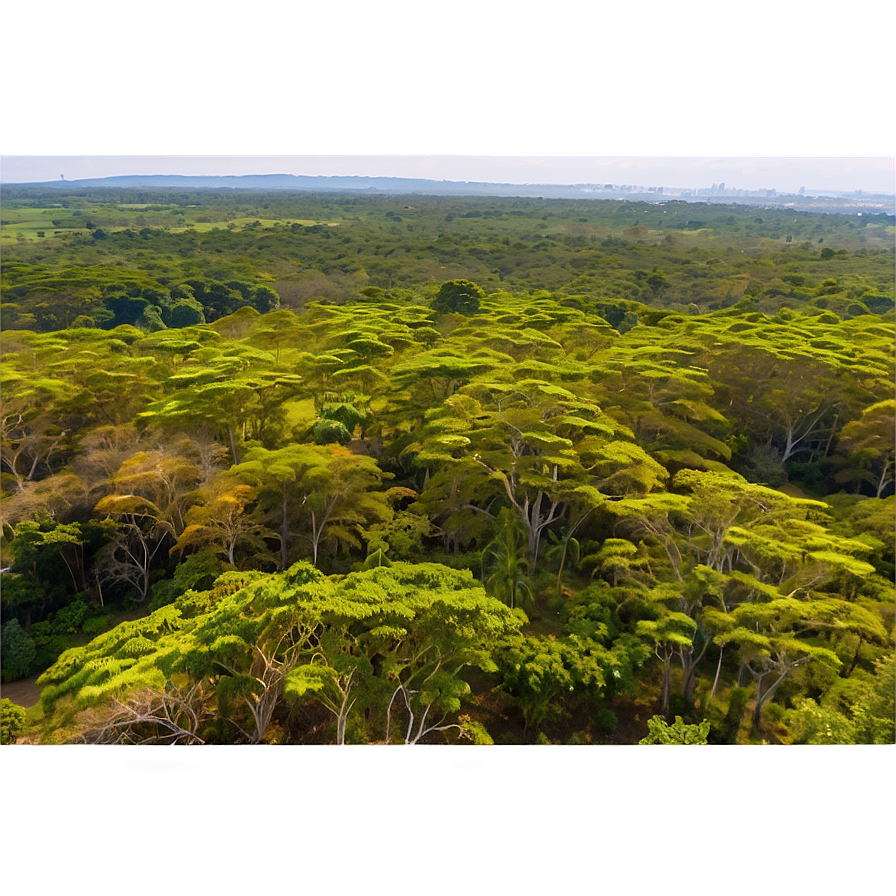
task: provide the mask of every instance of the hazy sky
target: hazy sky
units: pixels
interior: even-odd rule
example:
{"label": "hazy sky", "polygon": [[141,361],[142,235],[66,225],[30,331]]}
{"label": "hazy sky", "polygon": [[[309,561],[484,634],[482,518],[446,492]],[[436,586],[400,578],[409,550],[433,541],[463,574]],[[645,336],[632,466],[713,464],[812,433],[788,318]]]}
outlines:
{"label": "hazy sky", "polygon": [[[893,191],[896,117],[892,115],[892,55],[888,40],[896,25],[896,4],[839,6],[835,18],[822,14],[814,0],[753,0],[748,4],[690,0],[678,4],[649,0],[634,4],[583,4],[578,0],[522,5],[456,0],[449,7],[406,0],[287,5],[261,0],[236,15],[206,15],[206,4],[167,0],[125,8],[118,0],[95,0],[86,8],[48,0],[40,4],[10,4],[4,11],[4,70],[11,74],[4,93],[0,177],[6,183],[131,173],[263,173],[383,175],[523,183],[602,182],[693,188],[720,183],[743,189]],[[39,33],[41,64],[35,64],[35,40]]]}

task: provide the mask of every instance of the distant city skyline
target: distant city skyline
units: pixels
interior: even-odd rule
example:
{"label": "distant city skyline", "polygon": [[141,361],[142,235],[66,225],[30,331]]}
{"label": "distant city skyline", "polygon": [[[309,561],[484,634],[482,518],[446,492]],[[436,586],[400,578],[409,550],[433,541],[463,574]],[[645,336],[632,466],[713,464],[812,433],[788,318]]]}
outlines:
{"label": "distant city skyline", "polygon": [[700,190],[723,182],[728,190],[773,190],[794,194],[804,187],[807,193],[859,191],[894,194],[894,159],[890,157],[663,157],[629,156],[596,157],[565,155],[518,156],[472,155],[398,155],[210,156],[138,155],[116,156],[41,156],[5,155],[0,162],[0,182],[6,185],[127,175],[219,175],[284,174],[322,176],[406,177],[453,181],[524,184],[623,184]]}

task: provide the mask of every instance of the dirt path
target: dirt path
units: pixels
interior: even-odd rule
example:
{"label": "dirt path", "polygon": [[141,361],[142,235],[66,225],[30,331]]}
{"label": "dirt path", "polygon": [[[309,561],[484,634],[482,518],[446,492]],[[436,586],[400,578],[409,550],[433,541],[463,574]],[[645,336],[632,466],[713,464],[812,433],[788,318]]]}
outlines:
{"label": "dirt path", "polygon": [[13,682],[0,685],[0,698],[7,698],[17,705],[29,708],[39,701],[41,690],[35,684],[38,675],[28,678]]}

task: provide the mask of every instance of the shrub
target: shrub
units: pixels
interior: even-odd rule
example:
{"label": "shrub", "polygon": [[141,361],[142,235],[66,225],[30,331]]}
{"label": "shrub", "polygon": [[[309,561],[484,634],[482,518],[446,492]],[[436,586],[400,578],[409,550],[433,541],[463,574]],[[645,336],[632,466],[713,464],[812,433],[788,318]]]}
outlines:
{"label": "shrub", "polygon": [[707,720],[695,725],[686,724],[680,716],[676,716],[673,725],[669,726],[661,716],[657,715],[648,720],[648,735],[639,741],[639,745],[683,745],[706,745],[711,723]]}
{"label": "shrub", "polygon": [[[793,744],[856,744],[855,727],[848,718],[834,708],[822,706],[809,697],[797,701],[795,709],[788,714],[788,721],[792,730]],[[769,715],[766,710],[766,721]]]}
{"label": "shrub", "polygon": [[24,727],[26,712],[25,708],[13,703],[8,698],[3,698],[0,702],[0,744],[8,745],[13,743]]}
{"label": "shrub", "polygon": [[351,434],[347,428],[342,422],[332,419],[322,419],[314,425],[313,432],[314,441],[318,444],[322,444],[337,443],[345,445],[351,440]]}
{"label": "shrub", "polygon": [[44,669],[53,663],[58,656],[72,644],[72,636],[81,631],[84,622],[88,616],[90,607],[83,601],[77,600],[53,613],[44,621],[32,625],[30,633],[35,649],[32,665],[33,669]]}
{"label": "shrub", "polygon": [[36,653],[36,649],[33,641],[29,634],[23,629],[17,620],[13,619],[5,624],[2,628],[2,640],[0,640],[0,654],[2,654],[2,667],[0,667],[0,681],[5,682],[10,682],[26,677]]}
{"label": "shrub", "polygon": [[494,741],[484,726],[479,722],[473,720],[467,715],[461,715],[458,720],[467,739],[475,745],[493,745]]}

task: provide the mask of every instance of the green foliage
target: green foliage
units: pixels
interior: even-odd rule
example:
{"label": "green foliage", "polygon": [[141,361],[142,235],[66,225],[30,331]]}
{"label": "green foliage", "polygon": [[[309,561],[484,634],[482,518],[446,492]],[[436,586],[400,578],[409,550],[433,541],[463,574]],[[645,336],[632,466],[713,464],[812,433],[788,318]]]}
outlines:
{"label": "green foliage", "polygon": [[794,743],[805,744],[896,744],[896,668],[892,653],[875,662],[875,676],[862,672],[848,679],[838,679],[819,701],[809,697],[800,698],[787,716]]}
{"label": "green foliage", "polygon": [[163,318],[168,327],[179,328],[194,326],[206,323],[202,305],[194,299],[184,298],[173,303],[167,313]]}
{"label": "green foliage", "polygon": [[26,709],[14,703],[7,698],[3,698],[0,702],[0,744],[7,745],[13,744],[18,736],[23,730],[25,726]]}
{"label": "green foliage", "polygon": [[152,611],[173,602],[190,590],[203,591],[210,589],[222,570],[222,565],[213,552],[208,550],[204,550],[192,555],[177,565],[171,578],[162,580],[153,585],[151,599],[147,608]]}
{"label": "green foliage", "polygon": [[598,705],[602,699],[625,691],[635,684],[635,671],[647,658],[648,652],[638,640],[622,630],[612,611],[612,598],[597,589],[589,589],[580,595],[577,603],[571,610],[565,634],[561,636],[522,635],[511,639],[500,649],[497,660],[502,676],[502,686],[517,699],[527,727],[540,725],[565,712],[565,703],[573,697]]}
{"label": "green foliage", "polygon": [[709,720],[696,724],[685,724],[681,716],[676,716],[673,724],[669,725],[661,716],[654,716],[647,721],[649,734],[638,742],[642,745],[655,745],[659,744],[672,745],[706,745],[710,727]]}
{"label": "green foliage", "polygon": [[43,677],[42,705],[50,713],[64,695],[85,711],[116,695],[142,687],[162,687],[183,675],[207,684],[224,716],[231,719],[237,731],[256,731],[249,739],[257,743],[263,736],[274,708],[284,695],[291,701],[318,700],[339,718],[341,743],[347,717],[356,701],[376,712],[387,737],[397,735],[401,706],[408,743],[445,728],[446,717],[456,715],[470,691],[460,672],[469,665],[492,671],[491,646],[518,629],[523,618],[487,596],[468,572],[457,572],[431,564],[397,564],[328,580],[307,564],[297,564],[279,576],[263,576],[210,602],[203,613],[185,615],[192,594],[133,623],[124,623],[83,648],[70,649]]}
{"label": "green foliage", "polygon": [[34,641],[15,618],[2,625],[2,645],[0,645],[0,657],[2,657],[2,682],[10,682],[25,678],[28,674],[36,653]]}
{"label": "green foliage", "polygon": [[82,600],[77,600],[72,603],[49,615],[47,619],[32,625],[29,634],[33,640],[35,651],[32,668],[36,670],[46,669],[73,641],[91,615],[90,607]]}
{"label": "green foliage", "polygon": [[891,652],[877,660],[874,667],[874,676],[870,683],[867,691],[853,715],[857,716],[858,740],[863,743],[896,744],[896,660]]}
{"label": "green foliage", "polygon": [[465,315],[474,315],[479,309],[481,300],[485,294],[481,287],[469,280],[460,279],[443,282],[433,301],[433,309],[440,313],[457,313]]}
{"label": "green foliage", "polygon": [[856,735],[854,727],[846,716],[835,709],[819,706],[812,698],[804,698],[798,701],[794,711],[791,715],[795,742],[803,744],[854,744]]}
{"label": "green foliage", "polygon": [[728,706],[723,724],[722,739],[725,744],[736,744],[743,718],[750,696],[749,688],[739,687],[731,688],[728,698]]}
{"label": "green foliage", "polygon": [[525,532],[517,516],[507,508],[502,508],[497,518],[498,534],[484,549],[481,556],[482,565],[488,572],[485,582],[487,590],[494,596],[511,607],[519,605],[525,607],[531,604],[532,595],[527,583],[528,563],[525,556],[526,549]]}
{"label": "green foliage", "polygon": [[477,721],[471,719],[467,716],[461,715],[458,720],[460,722],[464,735],[475,745],[481,746],[490,745],[494,745],[494,741],[483,724]]}
{"label": "green foliage", "polygon": [[316,423],[313,430],[314,440],[319,444],[324,444],[337,443],[345,445],[351,440],[351,433],[341,421],[333,419],[324,419]]}

